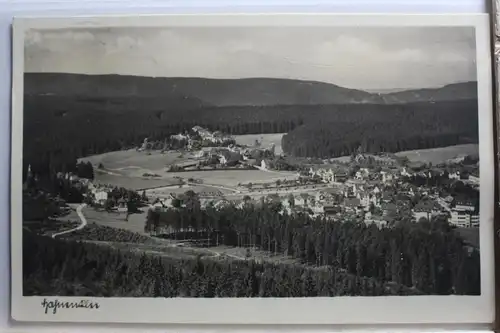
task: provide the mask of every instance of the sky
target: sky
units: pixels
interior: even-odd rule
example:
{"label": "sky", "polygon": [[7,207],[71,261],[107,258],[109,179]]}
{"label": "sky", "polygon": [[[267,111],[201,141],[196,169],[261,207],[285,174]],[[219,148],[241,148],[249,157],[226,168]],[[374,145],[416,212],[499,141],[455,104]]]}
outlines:
{"label": "sky", "polygon": [[247,78],[252,77],[266,77],[308,80],[331,83],[350,88],[378,91],[413,88],[437,87],[452,83],[476,80],[475,47],[475,33],[473,27],[296,27],[253,28],[235,27],[180,27],[174,28],[102,28],[47,30],[29,30],[25,37],[25,72],[58,72],[92,74],[112,74],[165,77]]}

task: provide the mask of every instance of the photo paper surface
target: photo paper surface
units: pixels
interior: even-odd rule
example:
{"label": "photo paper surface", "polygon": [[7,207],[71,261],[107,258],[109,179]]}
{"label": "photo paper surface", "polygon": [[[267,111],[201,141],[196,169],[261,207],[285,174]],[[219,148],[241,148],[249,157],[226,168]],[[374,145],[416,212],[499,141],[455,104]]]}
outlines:
{"label": "photo paper surface", "polygon": [[483,15],[190,15],[86,18],[20,19],[14,23],[14,54],[12,192],[13,318],[22,321],[71,321],[151,323],[290,323],[309,324],[452,323],[491,322],[493,317],[492,241],[493,219],[493,140],[487,16]]}

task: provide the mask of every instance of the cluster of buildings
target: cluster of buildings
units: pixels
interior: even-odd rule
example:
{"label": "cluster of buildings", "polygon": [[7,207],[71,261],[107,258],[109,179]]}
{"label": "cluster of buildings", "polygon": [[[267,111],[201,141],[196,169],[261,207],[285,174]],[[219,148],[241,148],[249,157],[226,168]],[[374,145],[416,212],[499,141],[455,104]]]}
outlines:
{"label": "cluster of buildings", "polygon": [[479,212],[477,207],[474,203],[470,201],[465,200],[456,202],[455,207],[451,209],[449,221],[452,225],[465,228],[470,227],[479,227]]}
{"label": "cluster of buildings", "polygon": [[[196,150],[193,154],[195,158],[199,160],[198,163],[188,163],[187,166],[209,166],[218,165],[222,167],[234,167],[238,165],[242,166],[251,167],[262,168],[266,169],[269,164],[268,160],[275,158],[275,146],[265,147],[256,146],[252,147],[242,146],[234,144],[234,140],[229,136],[217,131],[211,132],[199,126],[195,126],[192,130],[196,134],[195,139],[188,134],[179,134],[171,136],[171,140],[177,140],[179,141],[186,140],[187,144],[186,148],[189,150]],[[195,149],[195,144],[200,138],[204,142],[214,145],[205,148],[200,145]],[[178,165],[182,168],[186,167]]]}
{"label": "cluster of buildings", "polygon": [[226,135],[219,131],[216,131],[212,132],[199,126],[194,126],[191,130],[195,133],[200,137],[202,141],[209,142],[216,145],[221,145],[232,140],[232,136]]}
{"label": "cluster of buildings", "polygon": [[[431,180],[437,178],[463,181],[465,177],[452,167],[440,168],[433,167],[414,168],[392,165],[372,167],[354,167],[340,164],[332,163],[308,167],[299,172],[299,177],[311,180],[311,184],[323,183],[323,188],[314,187],[297,190],[292,186],[280,189],[280,194],[273,194],[274,200],[279,200],[282,204],[282,212],[306,212],[312,216],[325,216],[330,219],[342,221],[347,218],[382,227],[402,219],[418,222],[424,220],[431,221],[437,217],[441,217],[457,227],[476,227],[480,224],[478,210],[473,201],[458,201],[450,196],[442,199],[440,186],[433,182],[425,182],[421,185],[416,185],[408,178],[415,177]],[[238,147],[213,148],[209,156],[217,156],[221,164],[230,165],[252,161],[248,156],[248,148],[244,151]],[[262,159],[254,165],[263,170],[269,167],[266,159]],[[223,204],[224,198],[206,199],[207,203]]]}

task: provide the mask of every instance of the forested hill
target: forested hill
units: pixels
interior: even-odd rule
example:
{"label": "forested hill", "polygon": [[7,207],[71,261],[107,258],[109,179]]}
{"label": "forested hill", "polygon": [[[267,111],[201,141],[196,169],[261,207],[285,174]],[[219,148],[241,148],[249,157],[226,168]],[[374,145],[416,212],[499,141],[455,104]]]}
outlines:
{"label": "forested hill", "polygon": [[360,90],[346,88],[323,82],[268,78],[226,79],[186,78],[170,78],[109,75],[93,75],[54,73],[25,73],[25,94],[32,96],[48,95],[53,96],[106,99],[129,98],[154,98],[163,104],[184,109],[211,106],[239,106],[296,105],[355,104],[363,103],[372,104],[398,104],[411,102],[444,101],[460,99],[473,99],[477,97],[477,84],[473,82],[452,84],[442,88],[413,90],[387,94],[370,93]]}
{"label": "forested hill", "polygon": [[332,113],[328,117],[320,118],[310,117],[308,121],[290,131],[283,136],[282,143],[283,150],[287,153],[295,156],[314,157],[329,157],[349,155],[360,147],[365,151],[373,153],[382,152],[395,152],[408,150],[434,148],[460,144],[478,143],[478,111],[477,100],[462,101],[431,103],[411,103],[399,105],[389,105],[371,106],[367,108],[357,107],[356,111]]}
{"label": "forested hill", "polygon": [[406,103],[428,101],[430,102],[435,101],[445,101],[460,100],[477,99],[477,82],[466,82],[464,83],[447,85],[441,88],[435,89],[425,89],[409,90],[383,94],[381,96],[386,104],[391,104]]}

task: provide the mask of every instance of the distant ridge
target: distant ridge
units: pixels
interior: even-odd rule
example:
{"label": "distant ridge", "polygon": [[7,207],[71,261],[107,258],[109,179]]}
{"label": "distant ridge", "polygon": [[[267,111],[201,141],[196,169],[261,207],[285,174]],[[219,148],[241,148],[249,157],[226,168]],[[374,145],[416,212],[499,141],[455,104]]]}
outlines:
{"label": "distant ridge", "polygon": [[184,101],[191,106],[230,106],[307,105],[346,104],[397,104],[415,102],[441,101],[473,99],[477,99],[477,82],[469,82],[453,84],[441,88],[429,89],[418,89],[382,94],[341,87],[333,84],[313,81],[268,78],[220,79],[194,78],[170,78],[111,75],[93,75],[58,73],[24,73],[24,94],[29,95],[73,96],[99,98],[122,98],[131,97],[163,99],[167,101],[175,101],[176,105]]}

